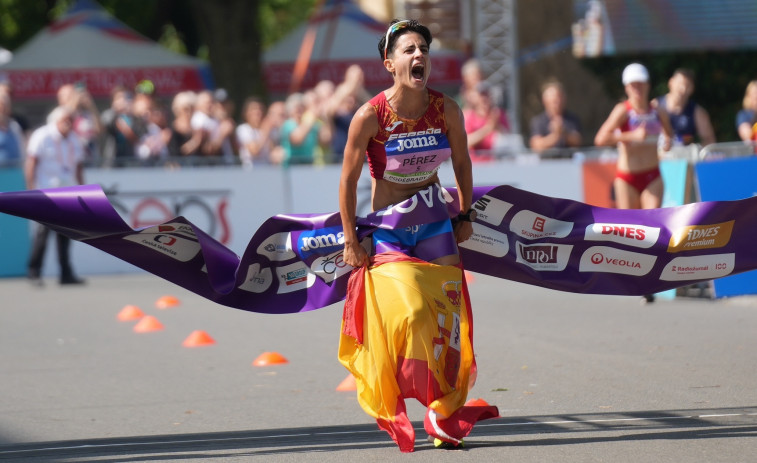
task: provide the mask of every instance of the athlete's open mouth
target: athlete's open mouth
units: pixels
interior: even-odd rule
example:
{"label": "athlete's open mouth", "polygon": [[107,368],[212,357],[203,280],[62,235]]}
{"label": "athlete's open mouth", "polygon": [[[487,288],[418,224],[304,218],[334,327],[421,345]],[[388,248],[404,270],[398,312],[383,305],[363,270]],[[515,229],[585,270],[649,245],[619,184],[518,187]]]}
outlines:
{"label": "athlete's open mouth", "polygon": [[416,79],[421,80],[425,77],[425,66],[421,63],[413,65],[411,72],[412,76]]}

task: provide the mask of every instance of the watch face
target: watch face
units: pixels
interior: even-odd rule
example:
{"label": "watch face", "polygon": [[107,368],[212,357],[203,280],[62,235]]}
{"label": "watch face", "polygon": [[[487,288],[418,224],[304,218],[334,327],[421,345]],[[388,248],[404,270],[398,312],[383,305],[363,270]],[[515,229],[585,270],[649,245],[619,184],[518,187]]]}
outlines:
{"label": "watch face", "polygon": [[472,222],[476,221],[477,217],[477,212],[475,209],[471,209],[469,212],[468,217],[469,215],[469,221]]}

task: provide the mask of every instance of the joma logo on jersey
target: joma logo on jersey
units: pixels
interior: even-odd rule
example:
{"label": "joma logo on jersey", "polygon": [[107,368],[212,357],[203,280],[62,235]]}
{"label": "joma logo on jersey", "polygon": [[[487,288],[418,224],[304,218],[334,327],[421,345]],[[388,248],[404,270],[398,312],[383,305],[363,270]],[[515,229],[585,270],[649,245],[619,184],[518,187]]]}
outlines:
{"label": "joma logo on jersey", "polygon": [[735,221],[732,220],[727,222],[714,224],[704,225],[687,226],[675,231],[671,237],[669,244],[668,251],[672,253],[696,249],[705,249],[722,247],[729,243]]}
{"label": "joma logo on jersey", "polygon": [[423,148],[429,147],[438,146],[438,140],[433,136],[421,136],[417,137],[397,140],[397,152],[402,152],[406,149],[410,149]]}
{"label": "joma logo on jersey", "polygon": [[441,134],[441,129],[437,129],[429,128],[429,129],[422,131],[409,132],[405,133],[393,134],[389,137],[387,141],[390,141],[398,139],[410,138],[415,136],[424,135]]}

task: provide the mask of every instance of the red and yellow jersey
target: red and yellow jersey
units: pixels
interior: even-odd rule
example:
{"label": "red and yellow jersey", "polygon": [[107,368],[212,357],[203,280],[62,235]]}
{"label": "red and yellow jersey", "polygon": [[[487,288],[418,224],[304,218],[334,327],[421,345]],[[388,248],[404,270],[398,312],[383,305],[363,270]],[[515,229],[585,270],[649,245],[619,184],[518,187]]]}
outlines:
{"label": "red and yellow jersey", "polygon": [[379,129],[377,135],[370,140],[367,149],[367,156],[372,178],[405,184],[422,182],[433,176],[444,161],[450,158],[451,150],[446,136],[447,128],[444,112],[444,94],[428,88],[429,104],[424,115],[418,119],[405,119],[398,116],[386,99],[384,92],[382,92],[369,101],[378,115]]}

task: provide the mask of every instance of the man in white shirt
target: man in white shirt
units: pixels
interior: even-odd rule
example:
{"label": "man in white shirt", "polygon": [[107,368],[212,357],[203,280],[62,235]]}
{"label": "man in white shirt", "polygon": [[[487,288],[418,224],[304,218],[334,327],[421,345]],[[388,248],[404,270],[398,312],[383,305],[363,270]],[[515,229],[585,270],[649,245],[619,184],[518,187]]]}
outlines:
{"label": "man in white shirt", "polygon": [[[73,111],[69,108],[59,106],[50,113],[46,125],[39,128],[32,133],[27,149],[27,157],[25,165],[25,177],[28,189],[38,189],[53,188],[83,184],[83,169],[84,153],[80,140],[73,130]],[[41,224],[36,224],[31,253],[28,266],[28,277],[34,286],[42,286],[41,270],[48,237],[50,230]],[[70,265],[70,239],[56,232],[58,257],[61,271],[60,276],[60,283],[64,285],[84,283],[84,281],[76,277]]]}

